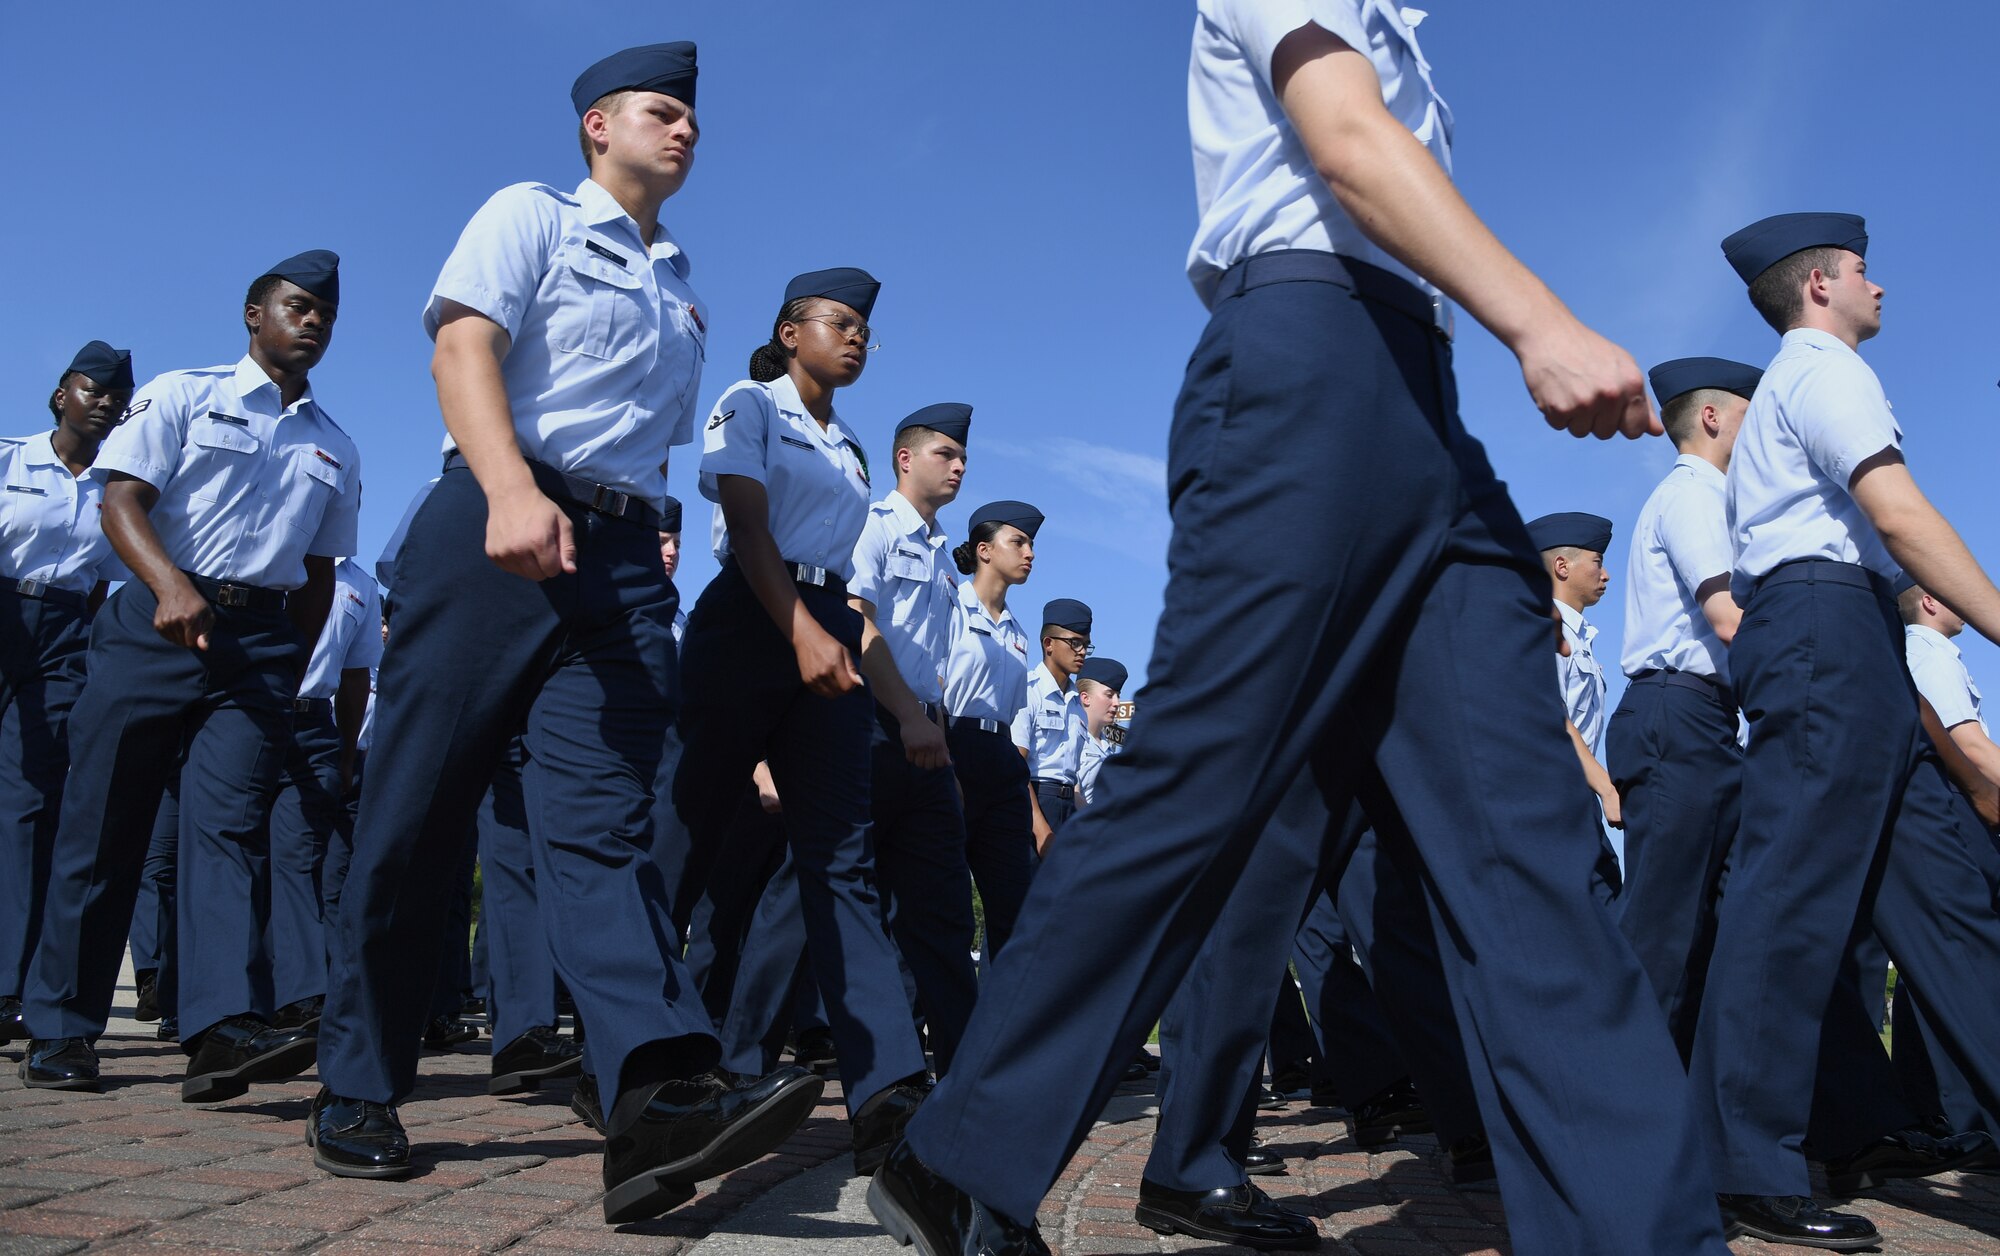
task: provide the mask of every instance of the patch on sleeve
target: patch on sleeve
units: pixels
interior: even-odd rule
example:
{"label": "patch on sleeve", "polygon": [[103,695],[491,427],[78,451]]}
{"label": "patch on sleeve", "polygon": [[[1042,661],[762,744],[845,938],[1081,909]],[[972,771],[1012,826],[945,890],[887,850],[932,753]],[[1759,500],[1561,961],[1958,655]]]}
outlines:
{"label": "patch on sleeve", "polygon": [[130,405],[121,417],[121,421],[129,420],[142,413],[149,408],[152,403],[152,398],[146,398]]}
{"label": "patch on sleeve", "polygon": [[713,417],[707,425],[707,430],[713,430],[719,427],[733,417],[735,410],[731,409]]}

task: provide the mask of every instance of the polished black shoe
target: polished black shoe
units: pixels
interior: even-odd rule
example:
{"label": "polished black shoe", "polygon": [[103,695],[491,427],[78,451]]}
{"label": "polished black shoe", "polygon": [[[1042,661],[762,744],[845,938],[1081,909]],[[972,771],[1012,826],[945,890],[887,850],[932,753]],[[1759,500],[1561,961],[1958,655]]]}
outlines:
{"label": "polished black shoe", "polygon": [[475,1040],[480,1036],[477,1027],[443,1017],[433,1018],[426,1026],[422,1036],[422,1044],[425,1048],[439,1051],[448,1050],[458,1045]]}
{"label": "polished black shoe", "polygon": [[155,1033],[156,1039],[163,1042],[172,1042],[176,1043],[180,1041],[177,1017],[173,1016],[166,1016],[161,1018]]}
{"label": "polished black shoe", "polygon": [[793,1063],[823,1076],[829,1074],[837,1067],[838,1059],[831,1030],[825,1027],[813,1027],[800,1032],[793,1053]]}
{"label": "polished black shoe", "polygon": [[874,1175],[867,1194],[870,1210],[889,1235],[901,1246],[915,1245],[921,1256],[957,1256],[975,1251],[983,1256],[1053,1256],[1034,1224],[1023,1226],[979,1203],[926,1166],[904,1140],[898,1142]]}
{"label": "polished black shoe", "polygon": [[581,1070],[583,1047],[579,1041],[562,1037],[553,1027],[535,1025],[494,1054],[488,1090],[495,1095],[535,1090],[542,1080],[578,1075]]}
{"label": "polished black shoe", "polygon": [[1288,1171],[1285,1159],[1265,1149],[1260,1143],[1253,1139],[1250,1148],[1240,1162],[1240,1166],[1246,1175],[1282,1175]]}
{"label": "polished black shoe", "polygon": [[656,1083],[620,1097],[607,1114],[609,1131],[603,1157],[604,1218],[613,1225],[658,1215],[694,1197],[693,1183],[729,1172],[774,1150],[810,1115],[824,1089],[825,1081],[804,1069],[789,1066],[757,1079],[716,1069],[690,1079]]}
{"label": "polished black shoe", "polygon": [[1346,1107],[1334,1089],[1330,1085],[1314,1084],[1309,1091],[1308,1106],[1312,1108],[1331,1110],[1340,1113],[1346,1113]]}
{"label": "polished black shoe", "polygon": [[1289,1101],[1308,1099],[1312,1089],[1310,1070],[1302,1063],[1295,1063],[1275,1072],[1271,1082],[1271,1089]]}
{"label": "polished black shoe", "polygon": [[1320,1247],[1320,1235],[1313,1219],[1280,1206],[1252,1183],[1203,1191],[1177,1191],[1142,1179],[1134,1218],[1141,1224],[1161,1234],[1179,1234],[1261,1250],[1312,1250]]}
{"label": "polished black shoe", "polygon": [[19,997],[10,996],[5,998],[0,998],[0,1045],[15,1041],[25,1041],[31,1038],[25,1026],[23,1007]]}
{"label": "polished black shoe", "polygon": [[1447,1152],[1453,1184],[1461,1190],[1485,1192],[1497,1191],[1497,1173],[1490,1143],[1483,1136],[1468,1136],[1452,1144]]}
{"label": "polished black shoe", "polygon": [[1282,1110],[1288,1102],[1284,1096],[1271,1087],[1260,1085],[1257,1089],[1257,1107],[1261,1110]]}
{"label": "polished black shoe", "polygon": [[1406,1080],[1391,1086],[1372,1099],[1355,1107],[1349,1119],[1350,1132],[1357,1146],[1368,1149],[1391,1145],[1402,1135],[1433,1132],[1433,1124],[1413,1085]]}
{"label": "polished black shoe", "polygon": [[404,1176],[411,1171],[409,1141],[392,1105],[341,1098],[323,1086],[315,1096],[309,1110],[307,1140],[316,1166],[336,1176],[362,1178],[392,1178]]}
{"label": "polished black shoe", "polygon": [[1807,1196],[1764,1196],[1723,1194],[1718,1196],[1726,1238],[1749,1236],[1772,1242],[1840,1251],[1858,1251],[1877,1245],[1881,1238],[1874,1224],[1864,1217],[1827,1210]]}
{"label": "polished black shoe", "polygon": [[27,1087],[61,1090],[97,1092],[101,1089],[98,1056],[90,1042],[82,1037],[49,1040],[30,1039],[26,1055],[19,1067],[19,1075]]}
{"label": "polished black shoe", "polygon": [[1134,1061],[1125,1066],[1120,1079],[1120,1085],[1132,1085],[1150,1082],[1153,1075],[1140,1063]]}
{"label": "polished black shoe", "polygon": [[571,1110],[601,1136],[606,1132],[605,1120],[595,1076],[586,1072],[580,1072],[570,1102]]}
{"label": "polished black shoe", "polygon": [[1142,1066],[1150,1073],[1156,1073],[1160,1071],[1161,1065],[1161,1057],[1144,1047],[1140,1047],[1134,1058],[1134,1062]]}
{"label": "polished black shoe", "polygon": [[909,1080],[886,1088],[866,1101],[852,1119],[854,1176],[870,1176],[878,1169],[892,1147],[901,1140],[904,1128],[933,1088],[927,1076],[919,1080]]}
{"label": "polished black shoe", "polygon": [[1825,1162],[1829,1194],[1846,1197],[1892,1180],[1926,1177],[1959,1169],[1987,1159],[1994,1151],[1994,1141],[1984,1132],[1971,1131],[1938,1137],[1919,1128],[1910,1128],[1883,1136],[1850,1155]]}
{"label": "polished black shoe", "polygon": [[250,1084],[286,1080],[310,1068],[316,1060],[317,1040],[312,1032],[302,1029],[277,1029],[249,1015],[228,1018],[202,1032],[194,1046],[182,1089],[183,1103],[212,1103],[246,1094]]}
{"label": "polished black shoe", "polygon": [[157,969],[142,969],[135,972],[135,1004],[134,1019],[140,1022],[148,1023],[159,1021],[163,1014],[158,1000]]}
{"label": "polished black shoe", "polygon": [[280,1029],[305,1029],[316,1032],[324,1005],[324,996],[316,996],[296,1001],[277,1010],[271,1021],[272,1027]]}

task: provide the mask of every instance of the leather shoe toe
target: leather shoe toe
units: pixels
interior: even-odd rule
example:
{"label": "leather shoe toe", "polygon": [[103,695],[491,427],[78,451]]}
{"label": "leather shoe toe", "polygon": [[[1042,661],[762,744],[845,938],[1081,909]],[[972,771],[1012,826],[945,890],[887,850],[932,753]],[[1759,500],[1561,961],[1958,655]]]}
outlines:
{"label": "leather shoe toe", "polygon": [[873,1177],[868,1192],[869,1209],[892,1238],[904,1247],[915,1243],[926,1256],[953,1256],[965,1252],[977,1252],[985,1256],[1052,1256],[1036,1225],[1022,1225],[976,1201],[924,1164],[905,1141],[897,1142]]}
{"label": "leather shoe toe", "polygon": [[562,1037],[553,1027],[535,1025],[493,1055],[489,1092],[496,1095],[535,1090],[542,1080],[574,1075],[581,1072],[583,1045],[576,1040]]}
{"label": "leather shoe toe", "polygon": [[1211,1241],[1235,1244],[1259,1250],[1313,1250],[1320,1245],[1319,1233],[1312,1219],[1280,1206],[1256,1186],[1248,1183],[1202,1191],[1175,1191],[1142,1178],[1134,1219],[1161,1234],[1182,1234]]}
{"label": "leather shoe toe", "polygon": [[1279,1175],[1287,1173],[1287,1166],[1284,1158],[1271,1152],[1253,1140],[1250,1148],[1241,1161],[1240,1166],[1247,1175]]}
{"label": "leather shoe toe", "polygon": [[787,1066],[759,1079],[716,1069],[689,1079],[656,1083],[621,1096],[607,1115],[609,1131],[603,1159],[604,1220],[614,1224],[654,1217],[694,1197],[693,1183],[729,1172],[774,1150],[810,1115],[824,1089],[824,1080],[801,1068]]}
{"label": "leather shoe toe", "polygon": [[342,1098],[323,1086],[313,1099],[308,1118],[307,1141],[318,1167],[337,1176],[363,1178],[392,1178],[406,1175],[411,1170],[409,1141],[392,1105]]}
{"label": "leather shoe toe", "polygon": [[851,1119],[855,1176],[870,1176],[878,1169],[892,1147],[901,1140],[904,1129],[932,1088],[928,1076],[892,1085],[868,1099]]}
{"label": "leather shoe toe", "polygon": [[0,998],[0,1044],[21,1040],[28,1040],[31,1036],[26,1029],[23,1008],[19,997]]}
{"label": "leather shoe toe", "polygon": [[1433,1132],[1433,1124],[1413,1085],[1406,1080],[1393,1085],[1370,1100],[1354,1107],[1349,1120],[1350,1132],[1357,1146],[1367,1149],[1390,1145],[1403,1135]]}
{"label": "leather shoe toe", "polygon": [[285,1080],[313,1066],[318,1044],[313,1032],[303,1028],[276,1029],[251,1016],[230,1017],[203,1031],[194,1047],[182,1089],[182,1102],[194,1103],[216,1102],[240,1096],[254,1083]]}
{"label": "leather shoe toe", "polygon": [[48,1089],[96,1092],[101,1089],[99,1062],[96,1052],[88,1040],[80,1037],[48,1040],[31,1039],[25,1057],[19,1067],[19,1075],[27,1087]]}
{"label": "leather shoe toe", "polygon": [[1830,1195],[1849,1196],[1891,1180],[1926,1177],[1963,1168],[1986,1159],[1994,1150],[1993,1140],[1983,1132],[1971,1131],[1938,1137],[1917,1127],[1887,1134],[1848,1156],[1828,1161],[1825,1166]]}
{"label": "leather shoe toe", "polygon": [[1830,1211],[1806,1196],[1764,1196],[1727,1194],[1718,1196],[1726,1237],[1751,1236],[1770,1242],[1841,1251],[1861,1250],[1879,1244],[1880,1236],[1873,1223],[1861,1216]]}

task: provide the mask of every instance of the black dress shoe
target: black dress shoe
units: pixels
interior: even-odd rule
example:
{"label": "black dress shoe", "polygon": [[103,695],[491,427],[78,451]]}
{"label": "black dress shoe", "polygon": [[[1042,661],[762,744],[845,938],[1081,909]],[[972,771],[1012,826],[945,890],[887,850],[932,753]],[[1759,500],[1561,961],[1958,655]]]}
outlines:
{"label": "black dress shoe", "polygon": [[307,1141],[314,1153],[314,1164],[335,1176],[362,1178],[393,1178],[407,1175],[411,1170],[409,1141],[392,1105],[341,1098],[323,1086],[312,1100],[308,1121]]}
{"label": "black dress shoe", "polygon": [[479,1038],[479,1028],[443,1017],[438,1017],[431,1020],[426,1026],[422,1036],[422,1045],[428,1049],[442,1051]]}
{"label": "black dress shoe", "polygon": [[793,1063],[824,1076],[833,1071],[837,1067],[838,1059],[831,1031],[825,1027],[812,1027],[800,1032],[793,1053]]}
{"label": "black dress shoe", "polygon": [[173,1016],[165,1016],[160,1019],[155,1035],[158,1041],[176,1043],[180,1041],[177,1017]]}
{"label": "black dress shoe", "polygon": [[279,1009],[272,1017],[271,1024],[274,1028],[285,1029],[302,1028],[316,1032],[324,1004],[324,996],[316,996],[298,1000]]}
{"label": "black dress shoe", "polygon": [[1177,1191],[1142,1179],[1134,1219],[1160,1234],[1180,1234],[1262,1250],[1312,1250],[1321,1246],[1319,1233],[1313,1219],[1279,1206],[1252,1183],[1201,1191]]}
{"label": "black dress shoe", "polygon": [[1879,1244],[1881,1236],[1872,1222],[1861,1216],[1830,1211],[1806,1196],[1763,1196],[1723,1194],[1718,1196],[1726,1238],[1749,1236],[1767,1241],[1839,1251],[1858,1251]]}
{"label": "black dress shoe", "polygon": [[212,1103],[244,1095],[252,1083],[286,1080],[310,1068],[316,1060],[317,1040],[312,1032],[302,1029],[278,1029],[248,1015],[231,1017],[203,1031],[192,1052],[182,1090],[183,1103]]}
{"label": "black dress shoe", "polygon": [[1452,1144],[1447,1151],[1453,1184],[1462,1190],[1488,1192],[1497,1191],[1497,1173],[1489,1140],[1481,1136],[1468,1136]]}
{"label": "black dress shoe", "polygon": [[1288,1100],[1306,1099],[1311,1094],[1311,1079],[1308,1067],[1302,1063],[1295,1063],[1275,1072],[1271,1082],[1271,1089]]}
{"label": "black dress shoe", "polygon": [[874,1175],[867,1194],[870,1211],[899,1245],[915,1245],[921,1256],[960,1256],[973,1251],[985,1256],[1052,1256],[1036,1225],[1021,1225],[979,1203],[925,1165],[904,1140],[898,1142]]}
{"label": "black dress shoe", "polygon": [[1357,1146],[1368,1149],[1391,1145],[1402,1135],[1433,1132],[1433,1124],[1414,1087],[1407,1079],[1391,1086],[1372,1099],[1355,1107],[1349,1119],[1350,1131]]}
{"label": "black dress shoe", "polygon": [[607,1115],[609,1131],[603,1157],[604,1218],[614,1225],[656,1216],[694,1197],[693,1183],[729,1172],[774,1150],[810,1115],[825,1087],[824,1079],[790,1065],[762,1078],[750,1078],[716,1069],[690,1079],[656,1083],[621,1096]]}
{"label": "black dress shoe", "polygon": [[1316,1084],[1309,1091],[1308,1106],[1312,1108],[1326,1109],[1345,1114],[1347,1110],[1336,1091],[1330,1085]]}
{"label": "black dress shoe", "polygon": [[143,969],[135,971],[135,987],[136,993],[134,1019],[140,1022],[150,1023],[162,1019],[162,1010],[158,1000],[157,969]]}
{"label": "black dress shoe", "polygon": [[1892,1180],[1926,1177],[1952,1171],[1986,1159],[1994,1150],[1993,1140],[1983,1132],[1972,1131],[1939,1137],[1914,1127],[1886,1135],[1847,1156],[1825,1162],[1829,1193],[1843,1198]]}
{"label": "black dress shoe", "polygon": [[570,1102],[571,1110],[582,1119],[598,1134],[603,1135],[606,1131],[604,1115],[595,1076],[586,1072],[580,1072]]}
{"label": "black dress shoe", "polygon": [[1281,1175],[1286,1173],[1287,1167],[1285,1159],[1269,1151],[1253,1139],[1250,1148],[1240,1162],[1240,1166],[1246,1175]]}
{"label": "black dress shoe", "polygon": [[16,1041],[24,1041],[31,1038],[25,1026],[23,1007],[19,997],[8,996],[0,999],[0,1044]]}
{"label": "black dress shoe", "polygon": [[1161,1065],[1161,1057],[1144,1047],[1140,1047],[1134,1058],[1135,1062],[1141,1065],[1150,1073],[1156,1073],[1160,1071]]}
{"label": "black dress shoe", "polygon": [[90,1042],[82,1037],[49,1040],[30,1039],[26,1055],[19,1067],[19,1075],[27,1087],[61,1090],[97,1092],[101,1089],[98,1057]]}
{"label": "black dress shoe", "polygon": [[494,1054],[488,1090],[495,1095],[535,1090],[542,1080],[577,1075],[581,1070],[583,1048],[580,1042],[562,1037],[553,1027],[535,1025]]}
{"label": "black dress shoe", "polygon": [[933,1088],[930,1080],[926,1076],[890,1086],[867,1100],[851,1119],[855,1176],[870,1176],[878,1169],[892,1147],[901,1140],[904,1128]]}
{"label": "black dress shoe", "polygon": [[1152,1073],[1136,1060],[1126,1065],[1120,1079],[1120,1085],[1132,1085],[1149,1082],[1152,1077]]}

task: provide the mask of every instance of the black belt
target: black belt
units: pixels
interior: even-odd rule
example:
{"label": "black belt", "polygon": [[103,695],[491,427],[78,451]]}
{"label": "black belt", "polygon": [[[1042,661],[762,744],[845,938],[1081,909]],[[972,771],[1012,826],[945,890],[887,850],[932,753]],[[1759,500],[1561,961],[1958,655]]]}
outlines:
{"label": "black belt", "polygon": [[293,700],[292,707],[295,714],[312,714],[325,716],[330,718],[332,714],[332,703],[330,699],[320,698],[298,697]]}
{"label": "black belt", "polygon": [[1324,282],[1346,288],[1358,296],[1381,302],[1428,326],[1449,341],[1452,333],[1451,315],[1441,299],[1431,297],[1408,280],[1380,267],[1317,250],[1279,250],[1246,257],[1222,273],[1210,303],[1211,307],[1252,288],[1287,282]]}
{"label": "black belt", "polygon": [[1775,585],[1800,582],[1831,583],[1870,589],[1885,597],[1893,596],[1892,586],[1887,578],[1862,565],[1826,559],[1800,559],[1781,564],[1763,576],[1757,584],[1757,591]]}
{"label": "black belt", "polygon": [[960,716],[951,718],[950,725],[951,729],[976,729],[983,732],[996,732],[1009,731],[1009,725],[1003,721],[981,717]]}
{"label": "black belt", "polygon": [[283,612],[287,607],[288,593],[284,591],[216,580],[184,571],[188,579],[214,606],[231,609],[246,609],[263,612]]}
{"label": "black belt", "polygon": [[87,608],[87,595],[68,590],[52,587],[44,580],[0,577],[0,587],[22,596],[81,611]]}
{"label": "black belt", "polygon": [[[533,459],[527,459],[530,466],[554,478],[559,486],[558,494],[575,504],[598,513],[657,529],[660,521],[660,512],[646,500],[623,491],[566,473]],[[447,456],[444,466],[447,470],[468,466],[462,454],[455,452]]]}
{"label": "black belt", "polygon": [[1713,677],[1691,672],[1674,669],[1647,669],[1629,678],[1630,683],[1652,682],[1689,689],[1719,700],[1724,706],[1733,711],[1737,708],[1737,701],[1730,687]]}
{"label": "black belt", "polygon": [[1073,797],[1075,788],[1073,784],[1048,778],[1034,778],[1032,782],[1037,789],[1044,787],[1053,787],[1057,792],[1058,798],[1069,799]]}
{"label": "black belt", "polygon": [[[847,586],[843,578],[825,568],[781,560],[781,565],[795,583],[816,587],[822,587],[844,596]],[[731,554],[724,557],[721,566],[725,569],[741,569],[735,555]]]}

